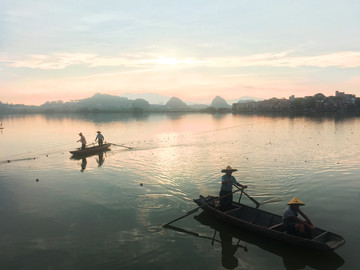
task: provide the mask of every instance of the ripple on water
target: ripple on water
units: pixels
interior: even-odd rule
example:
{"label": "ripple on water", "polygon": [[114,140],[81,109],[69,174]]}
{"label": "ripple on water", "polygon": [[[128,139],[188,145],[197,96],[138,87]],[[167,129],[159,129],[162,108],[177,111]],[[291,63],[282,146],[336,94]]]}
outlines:
{"label": "ripple on water", "polygon": [[152,226],[148,228],[147,227],[147,231],[151,233],[157,233],[162,231],[163,230],[161,226]]}
{"label": "ripple on water", "polygon": [[169,208],[173,206],[174,202],[171,198],[172,198],[172,195],[166,194],[142,194],[137,196],[137,198],[131,201],[130,206],[134,208],[141,209],[147,209],[158,210],[166,208]]}

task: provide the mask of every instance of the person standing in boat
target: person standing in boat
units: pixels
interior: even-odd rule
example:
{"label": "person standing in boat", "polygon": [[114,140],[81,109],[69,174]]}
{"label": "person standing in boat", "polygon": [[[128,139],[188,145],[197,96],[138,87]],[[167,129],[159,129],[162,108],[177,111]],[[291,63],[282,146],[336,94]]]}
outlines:
{"label": "person standing in boat", "polygon": [[99,146],[103,145],[104,136],[101,134],[101,131],[97,131],[98,134],[97,135],[95,141],[99,140],[98,141]]}
{"label": "person standing in boat", "polygon": [[80,139],[76,142],[81,142],[82,145],[81,148],[83,151],[86,147],[86,143],[87,143],[85,138],[81,132],[79,133]]}
{"label": "person standing in boat", "polygon": [[[308,238],[311,238],[312,232],[315,228],[310,219],[300,210],[300,206],[306,205],[302,202],[298,198],[294,197],[288,204],[288,206],[285,211],[283,215],[283,220],[285,228],[285,229],[288,233]],[[297,217],[299,213],[305,220],[305,221]]]}
{"label": "person standing in boat", "polygon": [[224,198],[220,198],[220,205],[222,210],[226,210],[231,208],[232,203],[233,199],[232,189],[233,185],[235,185],[242,189],[244,189],[248,187],[246,185],[242,185],[238,183],[234,176],[232,176],[233,171],[234,172],[238,170],[237,169],[233,169],[231,166],[227,166],[225,170],[224,168],[221,172],[225,173],[221,178],[221,188],[219,196]]}

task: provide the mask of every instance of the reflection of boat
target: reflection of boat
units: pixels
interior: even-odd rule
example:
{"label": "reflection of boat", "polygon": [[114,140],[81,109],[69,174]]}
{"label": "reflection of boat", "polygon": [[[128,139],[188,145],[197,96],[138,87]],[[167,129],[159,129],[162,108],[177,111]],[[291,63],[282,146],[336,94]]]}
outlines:
{"label": "reflection of boat", "polygon": [[81,166],[81,170],[79,171],[84,172],[85,170],[87,165],[87,161],[85,156],[84,158],[83,156]]}
{"label": "reflection of boat", "polygon": [[[319,269],[334,270],[340,268],[344,263],[344,259],[334,252],[329,252],[310,250],[294,246],[290,246],[286,244],[279,245],[277,240],[269,239],[265,242],[263,237],[251,232],[244,230],[239,230],[226,224],[223,222],[203,212],[194,217],[194,218],[203,225],[208,226],[218,232],[222,243],[223,241],[224,235],[229,234],[232,238],[241,240],[243,244],[250,244],[258,246],[260,248],[278,256],[282,257],[285,269],[303,269],[308,266],[314,269]],[[229,254],[221,254],[229,257],[233,254],[230,249]],[[253,249],[247,249],[250,254]],[[225,253],[223,249],[221,253]],[[214,239],[212,239],[213,243]]]}
{"label": "reflection of boat", "polygon": [[92,153],[81,155],[74,155],[69,158],[72,160],[81,160],[81,172],[84,172],[87,166],[87,158],[94,156],[98,156],[96,158],[97,163],[100,168],[103,164],[105,160],[104,157],[104,153],[107,153],[105,152],[110,151],[110,149],[106,149],[96,153]]}
{"label": "reflection of boat", "polygon": [[[282,223],[282,217],[278,215],[255,208],[239,203],[233,202],[232,208],[226,211],[222,211],[215,206],[215,201],[213,196],[204,197],[200,195],[199,199],[194,199],[195,203],[201,206],[206,203],[202,208],[204,211],[224,221],[237,227],[249,230],[258,234],[264,236],[285,242],[286,243],[313,249],[322,250],[334,250],[344,244],[345,240],[339,235],[317,228],[314,231],[311,239],[304,238],[289,234],[285,232]],[[209,204],[208,202],[212,200]]]}
{"label": "reflection of boat", "polygon": [[78,148],[77,150],[71,151],[69,152],[74,156],[85,156],[95,154],[99,152],[109,150],[109,148],[111,145],[111,143],[107,143],[99,146],[96,146],[88,147],[82,150],[83,149]]}

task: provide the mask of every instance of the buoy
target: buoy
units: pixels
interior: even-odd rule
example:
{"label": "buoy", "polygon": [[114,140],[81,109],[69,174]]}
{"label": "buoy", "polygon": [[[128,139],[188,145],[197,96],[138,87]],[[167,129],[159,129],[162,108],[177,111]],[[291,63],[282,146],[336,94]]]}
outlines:
{"label": "buoy", "polygon": [[140,183],[140,186],[143,186],[143,183]]}

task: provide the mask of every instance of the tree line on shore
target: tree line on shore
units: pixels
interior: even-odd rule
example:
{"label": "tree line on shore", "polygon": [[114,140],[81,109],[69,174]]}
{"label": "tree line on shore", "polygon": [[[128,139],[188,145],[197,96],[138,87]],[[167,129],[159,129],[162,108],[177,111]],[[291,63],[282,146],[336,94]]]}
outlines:
{"label": "tree line on shore", "polygon": [[346,94],[343,92],[336,91],[334,96],[325,96],[324,94],[320,93],[310,96],[298,98],[292,96],[288,99],[280,99],[274,98],[262,101],[238,103],[233,104],[232,111],[237,113],[246,112],[258,112],[262,113],[271,112],[300,113],[334,112],[356,113],[360,112],[360,98],[356,98],[356,96],[352,94]]}
{"label": "tree line on shore", "polygon": [[275,98],[257,101],[251,100],[239,100],[239,102],[229,105],[221,96],[216,96],[210,105],[198,104],[188,105],[178,98],[172,97],[165,105],[153,104],[149,104],[149,102],[143,99],[130,100],[129,98],[96,93],[93,97],[80,100],[67,102],[59,101],[50,101],[38,106],[33,106],[18,104],[9,104],[0,102],[0,113],[4,114],[19,113],[89,113],[112,112],[131,112],[135,113],[146,112],[194,112],[217,113],[226,113],[230,112],[237,113],[272,113],[276,112],[287,113],[301,113],[332,112],[341,112],[360,113],[360,99],[354,95],[336,91],[335,96],[326,96],[321,93],[315,94],[314,96],[300,97],[291,96],[289,99],[282,98],[282,99]]}

